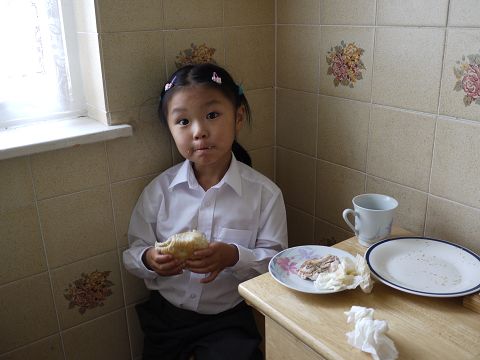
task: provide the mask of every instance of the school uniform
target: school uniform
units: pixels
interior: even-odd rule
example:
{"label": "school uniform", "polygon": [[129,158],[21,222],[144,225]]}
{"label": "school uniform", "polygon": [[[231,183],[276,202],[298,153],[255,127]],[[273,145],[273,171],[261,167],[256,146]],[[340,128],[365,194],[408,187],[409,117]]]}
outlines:
{"label": "school uniform", "polygon": [[[238,285],[242,282],[267,271],[269,260],[278,252],[287,247],[287,231],[284,201],[280,190],[272,181],[248,166],[236,160],[232,153],[232,160],[229,168],[221,181],[206,191],[199,184],[194,174],[191,163],[187,160],[165,171],[151,182],[144,190],[133,211],[128,234],[130,247],[122,254],[126,269],[137,277],[143,278],[152,295],[148,302],[137,307],[141,324],[145,334],[145,344],[144,359],[154,359],[157,354],[162,354],[161,359],[188,358],[189,353],[194,352],[196,359],[248,359],[253,358],[260,340],[254,324],[250,308],[244,304],[238,292]],[[224,269],[212,283],[200,284],[200,279],[208,275],[192,273],[186,269],[181,275],[163,277],[146,268],[142,260],[143,253],[157,241],[164,241],[171,235],[193,229],[203,232],[210,241],[219,241],[236,245],[240,258],[234,266]],[[173,357],[167,357],[166,353],[171,353]]]}

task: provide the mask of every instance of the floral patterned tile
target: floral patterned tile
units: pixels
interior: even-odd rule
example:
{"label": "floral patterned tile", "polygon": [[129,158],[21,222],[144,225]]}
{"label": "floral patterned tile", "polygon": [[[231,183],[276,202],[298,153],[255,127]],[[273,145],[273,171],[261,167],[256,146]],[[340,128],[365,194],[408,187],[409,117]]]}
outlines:
{"label": "floral patterned tile", "polygon": [[167,67],[167,73],[170,74],[181,66],[189,64],[195,64],[207,62],[216,63],[222,65],[224,61],[224,37],[222,29],[187,29],[168,32],[165,33],[165,55]]}
{"label": "floral patterned tile", "polygon": [[363,79],[363,73],[366,69],[361,57],[364,53],[364,49],[358,47],[354,42],[346,44],[342,39],[341,44],[331,48],[327,55],[326,59],[328,66],[327,75],[332,75],[334,84],[336,87],[340,85],[347,86],[353,89],[356,82]]}
{"label": "floral patterned tile", "polygon": [[66,329],[105,314],[119,308],[124,304],[121,278],[117,251],[116,250],[94,257],[59,268],[53,271],[52,276],[55,298],[61,326],[62,329]]}
{"label": "floral patterned tile", "polygon": [[320,93],[324,95],[330,95],[365,101],[370,101],[371,93],[371,88],[373,49],[373,28],[369,27],[322,27],[321,36],[320,77]]}
{"label": "floral patterned tile", "polygon": [[440,113],[447,115],[480,121],[480,30],[462,29],[449,29],[447,35],[447,42],[442,81],[442,85],[440,103]]}

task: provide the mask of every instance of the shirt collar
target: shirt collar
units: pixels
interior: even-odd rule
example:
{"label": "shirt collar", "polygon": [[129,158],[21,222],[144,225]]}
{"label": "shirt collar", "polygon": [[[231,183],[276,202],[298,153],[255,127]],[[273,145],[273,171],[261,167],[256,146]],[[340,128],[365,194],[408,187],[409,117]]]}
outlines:
{"label": "shirt collar", "polygon": [[[242,196],[242,190],[240,172],[238,162],[232,152],[232,159],[229,168],[224,176],[220,182],[212,188],[219,188],[225,184],[229,185],[237,194],[238,196]],[[196,178],[190,161],[185,160],[176,175],[171,182],[168,188],[171,190],[177,185],[183,183],[187,183],[190,189],[196,189],[200,186]]]}

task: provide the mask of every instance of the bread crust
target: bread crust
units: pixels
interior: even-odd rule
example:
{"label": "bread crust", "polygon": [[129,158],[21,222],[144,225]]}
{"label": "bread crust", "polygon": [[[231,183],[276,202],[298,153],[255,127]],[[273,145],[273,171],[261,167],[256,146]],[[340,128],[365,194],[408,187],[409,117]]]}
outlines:
{"label": "bread crust", "polygon": [[195,230],[185,232],[176,234],[171,236],[164,242],[155,242],[155,248],[159,253],[164,254],[171,254],[176,258],[181,260],[185,260],[189,258],[193,255],[194,251],[208,247],[209,243],[207,239],[203,233]]}

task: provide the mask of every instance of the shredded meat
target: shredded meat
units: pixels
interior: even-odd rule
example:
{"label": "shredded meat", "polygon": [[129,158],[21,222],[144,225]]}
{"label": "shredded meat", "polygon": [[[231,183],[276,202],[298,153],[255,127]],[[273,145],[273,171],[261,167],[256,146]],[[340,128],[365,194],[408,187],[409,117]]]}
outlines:
{"label": "shredded meat", "polygon": [[318,258],[310,259],[305,261],[300,267],[297,273],[302,279],[307,279],[316,280],[320,273],[329,272],[334,272],[337,270],[340,260],[337,256],[329,254]]}

